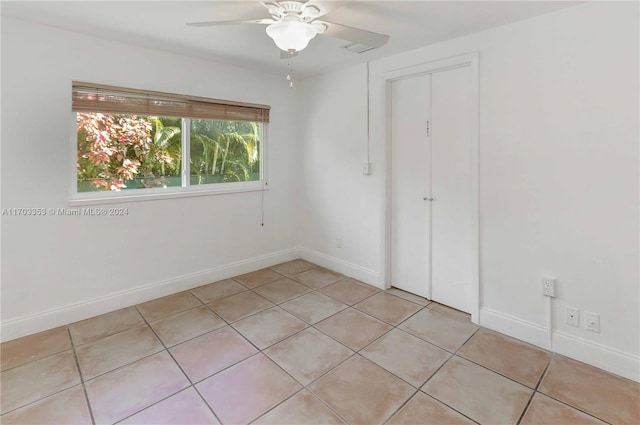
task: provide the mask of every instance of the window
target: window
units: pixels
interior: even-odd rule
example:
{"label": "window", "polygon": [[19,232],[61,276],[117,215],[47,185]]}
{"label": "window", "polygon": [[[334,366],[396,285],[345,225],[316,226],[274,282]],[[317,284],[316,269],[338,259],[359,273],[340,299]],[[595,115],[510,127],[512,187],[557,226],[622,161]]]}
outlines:
{"label": "window", "polygon": [[269,106],[242,103],[73,82],[73,108],[76,124],[76,149],[75,190],[71,197],[79,200],[144,195],[180,193],[257,189],[261,187],[264,174],[263,161],[264,127],[269,119]]}

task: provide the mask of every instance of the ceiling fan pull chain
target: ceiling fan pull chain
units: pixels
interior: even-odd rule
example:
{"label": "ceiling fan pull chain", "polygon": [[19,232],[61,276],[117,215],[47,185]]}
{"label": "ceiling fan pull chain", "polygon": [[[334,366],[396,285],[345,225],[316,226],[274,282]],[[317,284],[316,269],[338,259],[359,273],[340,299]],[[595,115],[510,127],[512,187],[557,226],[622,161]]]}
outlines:
{"label": "ceiling fan pull chain", "polygon": [[289,58],[288,62],[289,72],[286,77],[287,81],[289,81],[290,88],[293,88],[293,68],[291,64],[292,58]]}

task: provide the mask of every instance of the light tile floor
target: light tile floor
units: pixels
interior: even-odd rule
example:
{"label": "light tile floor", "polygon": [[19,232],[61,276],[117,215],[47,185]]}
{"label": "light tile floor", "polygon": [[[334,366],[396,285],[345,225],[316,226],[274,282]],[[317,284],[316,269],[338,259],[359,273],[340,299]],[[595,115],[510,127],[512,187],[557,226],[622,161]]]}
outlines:
{"label": "light tile floor", "polygon": [[640,424],[640,385],[472,324],[468,315],[393,288],[385,292],[301,260],[296,260],[1,344],[1,424],[215,424],[220,423],[299,424],[527,424]]}

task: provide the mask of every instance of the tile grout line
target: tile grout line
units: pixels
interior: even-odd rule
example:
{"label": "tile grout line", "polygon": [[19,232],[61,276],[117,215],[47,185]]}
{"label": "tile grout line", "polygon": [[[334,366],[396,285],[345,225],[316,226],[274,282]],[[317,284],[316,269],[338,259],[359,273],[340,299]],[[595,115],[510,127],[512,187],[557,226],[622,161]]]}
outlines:
{"label": "tile grout line", "polygon": [[[421,389],[417,391],[420,392],[433,399],[457,413],[475,423],[478,424],[479,422],[447,403],[437,398],[433,395],[428,393]],[[435,376],[449,361],[455,357],[455,354],[452,354],[425,382],[421,387],[421,388]]]}
{"label": "tile grout line", "polygon": [[612,425],[610,422],[605,420],[585,411],[579,407],[574,406],[570,404],[538,390],[538,388],[542,382],[547,373],[556,354],[557,353],[551,353],[552,355],[545,369],[540,378],[537,386],[535,392],[550,398],[568,407],[579,411],[591,417],[608,424]]}
{"label": "tile grout line", "polygon": [[[385,371],[403,382],[416,389],[414,393],[397,408],[385,421],[386,424],[401,408],[419,392],[421,387],[425,385],[450,359],[454,357],[456,352],[451,352],[428,341],[426,341],[398,328],[398,326],[411,318],[427,307],[428,306],[419,306],[422,307],[396,325],[393,325],[383,321],[367,313],[361,311],[353,307],[355,305],[384,291],[380,291],[367,297],[362,300],[348,306],[347,308],[351,308],[388,325],[392,326],[392,328],[382,334],[363,347],[358,350],[354,350],[331,336],[314,327],[318,331],[329,337],[354,352],[355,353],[344,360],[309,383],[310,385],[316,382],[337,368],[349,359],[357,355],[379,367]],[[365,356],[361,354],[362,351],[395,329],[404,332],[425,342],[449,354],[449,356],[445,362],[425,380],[426,381],[417,387],[416,387],[383,366],[369,359]],[[478,328],[468,337],[458,349],[459,350],[480,329]],[[332,315],[316,323],[319,323],[332,317],[346,310],[346,309]],[[468,418],[469,417],[452,408],[455,411]],[[308,391],[312,392],[317,398],[317,395],[310,390]]]}
{"label": "tile grout line", "polygon": [[[36,403],[59,394],[76,386],[83,385],[83,392],[87,401],[88,406],[91,418],[93,421],[93,415],[87,396],[85,387],[74,346],[71,340],[71,347],[50,355],[45,356],[35,360],[33,360],[16,367],[2,371],[3,374],[6,371],[11,370],[24,365],[30,364],[39,360],[47,358],[64,353],[68,351],[72,352],[78,373],[78,375],[80,382],[65,388],[56,391],[47,395],[14,408],[3,412],[0,416],[1,418],[8,414]],[[67,330],[67,335],[70,337],[68,329],[68,325],[63,325]]]}
{"label": "tile grout line", "polygon": [[65,326],[71,343],[75,361],[79,376],[80,380],[80,384],[82,385],[83,392],[92,423],[92,424],[96,424],[95,417],[94,419],[93,411],[88,395],[86,388],[85,381],[82,375],[82,371],[80,367],[78,358],[76,350],[76,346],[73,340],[69,326]]}
{"label": "tile grout line", "polygon": [[[399,406],[385,421],[385,423],[389,421],[404,405],[420,391],[420,387],[424,385],[454,354],[444,349],[442,350],[452,355],[422,384],[423,385],[416,387],[383,366],[373,361],[361,354],[362,351],[395,329],[404,332],[404,331],[393,324],[391,328],[379,336],[363,347],[358,350],[354,350],[321,330],[312,325],[312,327],[326,336],[337,342],[353,352],[354,353],[330,369],[325,372],[309,383],[311,385],[330,373],[348,360],[356,356],[359,356],[375,365],[415,389],[412,395]],[[425,308],[427,306],[421,306],[421,308],[401,322],[398,325],[402,323]],[[332,317],[346,310],[344,309],[316,323],[319,323]],[[420,339],[420,340],[440,349],[443,349],[436,345]],[[386,323],[364,312],[361,312],[364,314],[382,322],[382,323]],[[353,308],[354,305],[370,297],[366,297],[366,298],[346,308]],[[313,391],[307,388],[314,395],[321,400]],[[377,293],[370,296],[378,295],[380,292]],[[359,311],[361,310],[353,309]]]}
{"label": "tile grout line", "polygon": [[[328,405],[315,393],[308,387],[333,371],[348,360],[357,355],[359,355],[370,362],[358,352],[366,347],[364,347],[359,350],[354,350],[346,345],[323,332],[314,326],[314,325],[332,317],[352,307],[352,305],[345,304],[340,301],[330,297],[333,300],[347,306],[343,309],[330,315],[314,324],[311,324],[299,318],[301,320],[308,326],[301,330],[284,338],[281,340],[270,345],[262,350],[258,349],[260,353],[266,357],[285,373],[289,376],[302,387],[301,389],[277,404],[267,411],[264,412],[251,422],[254,422],[284,403],[300,392],[306,390],[338,416],[347,423],[350,423],[341,414]],[[290,338],[292,338],[310,328],[312,328],[318,332],[346,348],[352,353],[334,366],[324,372],[306,385],[301,383],[266,353],[264,351]],[[286,300],[276,306],[293,316],[280,305],[292,300]],[[312,291],[302,295],[301,296],[314,292],[327,296],[317,291],[317,289],[310,288]],[[322,288],[344,280],[343,278],[337,281],[319,288],[318,289],[322,289]],[[356,304],[369,297],[365,297],[364,299],[353,304]],[[380,292],[376,292],[370,296],[375,295]],[[246,339],[251,343],[248,339],[241,334]],[[391,329],[385,333],[382,336],[390,331]],[[383,368],[384,371],[390,372]]]}
{"label": "tile grout line", "polygon": [[399,413],[420,391],[420,389],[418,388],[402,403],[383,421],[383,425],[385,425]]}
{"label": "tile grout line", "polygon": [[[99,341],[106,338],[123,333],[132,329],[136,327],[143,326],[145,323],[144,319],[137,309],[135,304],[128,307],[104,314],[109,314],[122,310],[130,308],[134,308],[137,314],[139,315],[143,322],[135,325],[130,326],[125,329],[109,334],[101,336],[98,338],[81,344],[77,344],[73,343],[73,338],[72,343],[74,346],[79,348]],[[69,329],[70,334],[70,326],[74,324],[80,322],[75,322],[68,325]],[[87,321],[93,318],[88,318]],[[93,316],[96,317],[101,317],[99,316]]]}
{"label": "tile grout line", "polygon": [[[65,351],[70,350],[73,348],[73,344],[71,344],[71,347],[69,347],[51,354],[30,360],[16,366],[2,370],[0,373],[4,373],[15,369],[41,360],[46,359],[59,354]],[[68,325],[63,325],[66,326]]]}
{"label": "tile grout line", "polygon": [[546,365],[537,382],[535,387],[526,404],[516,424],[519,425],[523,419],[535,395],[538,391],[538,389],[542,381],[550,366],[553,356],[551,355]]}
{"label": "tile grout line", "polygon": [[[264,351],[290,338],[292,338],[310,328],[314,326],[283,309],[280,305],[299,297],[295,297],[291,299],[283,301],[280,304],[274,303],[274,307],[270,307],[267,309],[276,307],[286,313],[295,317],[306,325],[304,328],[273,343],[263,349],[259,348],[242,333],[232,326],[232,323],[236,323],[240,321],[260,313],[268,309],[262,310],[237,321],[228,323],[228,326],[240,335],[244,339],[255,348],[258,352],[210,375],[198,382],[199,383],[216,375],[244,361],[261,354],[265,357],[284,373],[300,386],[301,388],[252,420],[251,424],[271,411],[275,409],[302,391],[307,390],[315,397],[322,402],[318,397],[281,366]],[[308,288],[312,290],[299,296],[303,296],[316,291],[312,288]],[[339,363],[341,364],[354,355],[351,355]],[[334,369],[337,365],[326,372],[327,373]],[[270,284],[256,286],[256,288]],[[255,293],[254,289],[248,289]],[[342,418],[342,416],[335,412],[338,416]],[[212,410],[211,406],[206,403]],[[194,388],[197,390],[194,383]],[[319,376],[316,380],[321,378]],[[262,296],[257,293],[256,295]]]}
{"label": "tile grout line", "polygon": [[[433,377],[437,375],[440,370],[455,357],[457,356],[457,352],[479,331],[480,327],[479,327],[453,352],[446,350],[445,351],[451,354],[447,360],[422,384],[419,390],[428,396],[448,407],[459,414],[467,418],[475,423],[479,423],[477,421],[450,405],[430,394],[425,391],[422,391],[421,388],[425,386]],[[450,320],[455,320],[454,318]]]}
{"label": "tile grout line", "polygon": [[[193,388],[202,399],[201,395],[190,378],[183,369],[181,365],[177,361],[165,344],[156,332],[150,325],[146,318],[143,315],[143,319],[147,325],[151,330],[162,345],[164,349],[151,355],[160,353],[166,351],[167,353],[188,381],[190,385],[155,402],[117,421],[119,423],[127,419],[164,401],[188,389],[189,388]],[[216,419],[220,422],[218,417],[205,400],[205,404],[213,414]],[[128,365],[135,363],[134,361]],[[152,355],[144,357],[145,358],[149,357]],[[138,361],[143,359],[139,359]]]}
{"label": "tile grout line", "polygon": [[193,385],[189,388],[193,388],[196,393],[200,398],[204,404],[214,416],[219,423],[223,425],[223,422],[206,400],[199,390],[195,385]]}

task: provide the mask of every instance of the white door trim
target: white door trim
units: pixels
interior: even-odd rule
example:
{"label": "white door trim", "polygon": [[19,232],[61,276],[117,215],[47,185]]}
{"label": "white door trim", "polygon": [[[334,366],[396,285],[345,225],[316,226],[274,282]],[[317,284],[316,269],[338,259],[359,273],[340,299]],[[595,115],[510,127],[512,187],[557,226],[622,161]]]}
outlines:
{"label": "white door trim", "polygon": [[391,175],[390,169],[391,125],[389,106],[391,92],[390,87],[393,80],[408,78],[422,74],[438,72],[461,67],[469,67],[471,75],[472,131],[471,150],[471,175],[472,241],[471,314],[473,323],[479,323],[480,303],[479,237],[479,160],[478,137],[479,107],[479,56],[477,52],[433,61],[406,64],[400,65],[391,61],[381,61],[379,66],[372,66],[369,90],[370,94],[370,131],[372,146],[380,146],[381,195],[381,242],[380,251],[382,268],[379,285],[384,288],[390,287],[391,271],[390,263],[391,235],[391,213],[390,209]]}

